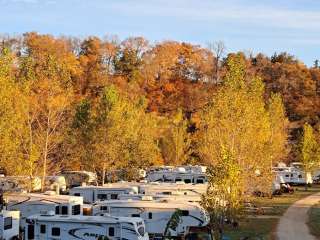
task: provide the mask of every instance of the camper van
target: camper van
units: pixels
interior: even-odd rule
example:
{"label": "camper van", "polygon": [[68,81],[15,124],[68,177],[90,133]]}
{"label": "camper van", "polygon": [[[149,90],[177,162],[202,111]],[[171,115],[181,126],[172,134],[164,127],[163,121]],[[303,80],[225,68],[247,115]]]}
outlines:
{"label": "camper van", "polygon": [[12,211],[15,210],[20,211],[20,224],[22,228],[25,226],[25,222],[27,217],[32,216],[30,215],[38,214],[42,211],[52,211],[57,214],[66,215],[82,215],[82,211],[83,199],[82,197],[77,197],[65,195],[57,195],[35,194],[8,194],[6,197],[7,209]]}
{"label": "camper van", "polygon": [[132,240],[149,240],[148,234],[145,230],[144,221],[140,218],[113,217],[109,216],[64,216],[47,213],[42,213],[44,214],[31,216],[27,220],[27,225],[25,235],[25,240],[77,240],[81,239],[88,240],[125,240],[123,239]]}
{"label": "camper van", "polygon": [[170,236],[181,236],[185,233],[187,226],[205,226],[208,224],[209,218],[206,211],[198,204],[192,203],[169,201],[154,201],[147,197],[142,200],[129,200],[107,201],[96,202],[93,206],[93,215],[102,215],[106,214],[114,216],[135,217],[140,217],[145,220],[146,230],[149,234],[151,238],[156,237],[163,237],[165,233],[165,230],[171,218],[175,216],[180,219],[177,229],[169,229]]}
{"label": "camper van", "polygon": [[69,193],[69,195],[74,196],[82,196],[84,201],[84,203],[93,203],[100,200],[107,200],[118,199],[118,196],[121,194],[138,193],[138,187],[136,187],[132,186],[132,187],[125,185],[121,187],[122,186],[114,186],[111,184],[107,185],[101,186],[96,186],[76,187],[71,189]]}
{"label": "camper van", "polygon": [[2,210],[0,213],[0,239],[5,240],[10,240],[19,239],[19,219],[20,213],[17,211],[12,211]]}

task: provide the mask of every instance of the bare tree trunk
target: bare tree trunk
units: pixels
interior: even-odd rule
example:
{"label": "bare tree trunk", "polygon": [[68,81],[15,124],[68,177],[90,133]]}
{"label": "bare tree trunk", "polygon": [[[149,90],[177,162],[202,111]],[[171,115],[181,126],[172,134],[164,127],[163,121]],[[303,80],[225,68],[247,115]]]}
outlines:
{"label": "bare tree trunk", "polygon": [[103,186],[105,182],[105,178],[106,170],[105,164],[103,164],[102,169],[102,186]]}
{"label": "bare tree trunk", "polygon": [[48,115],[47,124],[47,129],[46,134],[45,145],[43,155],[43,167],[42,184],[41,189],[43,193],[45,187],[45,183],[47,170],[47,166],[48,150],[49,135],[50,127],[50,120]]}
{"label": "bare tree trunk", "polygon": [[215,84],[218,84],[220,81],[220,62],[225,52],[226,48],[223,42],[222,41],[218,41],[218,42],[209,43],[207,47],[211,50],[215,57],[214,62],[215,72],[214,70],[215,77],[214,75],[212,80],[213,80]]}

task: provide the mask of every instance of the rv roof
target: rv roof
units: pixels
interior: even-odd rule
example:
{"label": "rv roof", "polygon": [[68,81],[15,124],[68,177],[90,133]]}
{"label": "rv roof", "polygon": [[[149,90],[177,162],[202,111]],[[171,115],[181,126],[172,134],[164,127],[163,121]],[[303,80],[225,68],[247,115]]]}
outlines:
{"label": "rv roof", "polygon": [[83,198],[78,196],[60,195],[54,195],[38,194],[23,193],[19,194],[10,194],[6,195],[7,200],[13,202],[30,201],[40,201],[38,200],[45,201],[55,201],[61,203],[67,203],[74,202],[81,203],[83,202]]}
{"label": "rv roof", "polygon": [[155,200],[151,201],[145,200],[133,200],[130,199],[126,200],[113,200],[96,202],[97,205],[104,205],[116,207],[129,207],[127,208],[134,207],[140,207],[162,209],[176,209],[197,208],[201,207],[198,204],[194,203],[178,201],[162,200]]}
{"label": "rv roof", "polygon": [[72,188],[74,189],[84,189],[82,190],[89,189],[97,189],[101,190],[106,189],[119,189],[119,188],[123,189],[127,188],[129,189],[133,188],[133,186],[125,185],[116,185],[118,186],[112,185],[105,185],[103,186],[82,186]]}

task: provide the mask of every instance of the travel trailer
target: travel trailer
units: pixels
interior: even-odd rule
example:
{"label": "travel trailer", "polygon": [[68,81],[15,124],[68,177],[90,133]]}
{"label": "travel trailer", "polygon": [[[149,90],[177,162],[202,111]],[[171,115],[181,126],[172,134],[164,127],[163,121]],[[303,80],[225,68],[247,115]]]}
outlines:
{"label": "travel trailer", "polygon": [[97,185],[97,176],[95,173],[86,171],[64,171],[60,173],[57,175],[64,176],[66,182],[67,188],[71,188],[79,186],[88,185]]}
{"label": "travel trailer", "polygon": [[154,183],[144,184],[139,186],[139,192],[143,194],[149,195],[160,194],[170,195],[175,194],[179,192],[183,194],[184,195],[192,195],[201,196],[201,194],[205,193],[207,188],[207,184],[187,184],[179,182],[177,183]]}
{"label": "travel trailer", "polygon": [[160,238],[164,236],[166,228],[171,218],[180,218],[179,223],[176,229],[169,228],[170,236],[182,236],[185,232],[187,227],[192,226],[206,226],[209,221],[209,217],[204,209],[199,204],[193,203],[170,201],[162,200],[164,201],[153,201],[153,199],[147,197],[142,200],[131,200],[105,201],[97,202],[93,206],[93,215],[102,215],[107,214],[113,216],[136,217],[140,217],[145,220],[146,230],[149,234],[151,238],[155,237]]}
{"label": "travel trailer", "polygon": [[147,173],[146,180],[149,182],[172,182],[170,183],[181,182],[199,184],[203,184],[207,182],[207,179],[205,171],[205,167],[199,166],[187,166],[185,167],[169,168],[152,170]]}
{"label": "travel trailer", "polygon": [[10,240],[19,239],[19,219],[20,215],[19,211],[11,211],[4,210],[0,211],[0,239],[5,240]]}
{"label": "travel trailer", "polygon": [[138,188],[133,186],[132,187],[125,185],[121,187],[114,186],[111,184],[107,185],[101,186],[96,186],[76,187],[71,189],[69,193],[69,195],[75,196],[79,196],[83,197],[84,203],[93,203],[100,200],[104,200],[117,199],[120,194],[138,193]]}
{"label": "travel trailer", "polygon": [[80,240],[78,239],[88,240],[149,240],[148,234],[145,230],[144,221],[140,218],[134,218],[103,216],[66,216],[56,215],[49,213],[44,213],[40,215],[35,215],[28,218],[25,235],[25,240]]}
{"label": "travel trailer", "polygon": [[273,173],[279,176],[281,176],[284,182],[293,185],[299,185],[312,184],[313,181],[311,173],[305,173],[301,168],[291,167],[274,167],[276,168],[272,168]]}
{"label": "travel trailer", "polygon": [[22,228],[25,226],[25,222],[28,217],[32,215],[38,214],[42,211],[52,211],[57,214],[66,215],[82,215],[82,211],[83,199],[82,197],[78,197],[65,195],[57,195],[35,194],[7,194],[6,197],[7,206],[7,210],[11,210],[11,211],[15,210],[20,211],[20,224]]}
{"label": "travel trailer", "polygon": [[4,177],[0,177],[0,188],[4,191],[23,191],[36,192],[41,190],[41,178],[37,177],[29,178],[31,177],[25,176],[8,176]]}
{"label": "travel trailer", "polygon": [[200,202],[201,200],[201,196],[199,195],[185,195],[181,192],[171,192],[171,194],[156,194],[152,195],[138,194],[121,194],[118,196],[118,200],[129,200],[127,199],[136,200],[142,200],[145,198],[151,198],[154,200],[167,200],[185,202]]}

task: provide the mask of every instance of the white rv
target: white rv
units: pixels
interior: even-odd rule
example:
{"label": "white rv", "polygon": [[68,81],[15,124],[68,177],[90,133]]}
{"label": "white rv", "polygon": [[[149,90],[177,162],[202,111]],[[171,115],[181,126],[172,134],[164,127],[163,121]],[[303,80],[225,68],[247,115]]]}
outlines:
{"label": "white rv", "polygon": [[5,177],[0,177],[0,188],[5,191],[29,191],[33,192],[40,191],[41,189],[41,178],[39,177],[35,177],[31,178],[27,176],[7,176]]}
{"label": "white rv", "polygon": [[118,199],[118,196],[121,194],[138,193],[138,188],[133,186],[131,187],[126,185],[124,186],[114,186],[111,184],[107,185],[101,186],[96,186],[76,187],[71,189],[69,193],[69,195],[76,196],[82,196],[84,201],[84,203],[93,203],[100,200],[107,200]]}
{"label": "white rv", "polygon": [[46,184],[46,189],[60,192],[66,192],[67,188],[67,186],[66,181],[64,176],[47,176],[46,179],[45,186]]}
{"label": "white rv", "polygon": [[293,167],[275,167],[271,169],[276,175],[281,176],[284,182],[287,183],[294,185],[299,185],[312,184],[313,180],[312,179],[311,173],[307,173],[307,175],[301,168]]}
{"label": "white rv", "polygon": [[64,171],[58,174],[58,175],[64,177],[66,182],[67,188],[70,188],[85,185],[97,185],[97,176],[95,173],[86,171]]}
{"label": "white rv", "polygon": [[172,182],[170,183],[181,182],[199,184],[203,184],[207,182],[207,179],[205,171],[205,167],[199,166],[185,166],[187,167],[167,168],[150,170],[147,174],[146,180],[149,182]]}
{"label": "white rv", "polygon": [[0,213],[0,239],[5,240],[10,240],[19,239],[19,219],[20,213],[17,211],[12,211],[2,210]]}
{"label": "white rv", "polygon": [[20,224],[22,228],[25,226],[25,219],[32,215],[38,214],[42,211],[52,211],[57,214],[66,215],[82,215],[82,211],[83,199],[82,197],[77,197],[65,195],[57,195],[35,194],[6,194],[7,210],[13,210],[20,211]]}
{"label": "white rv", "polygon": [[129,200],[107,201],[98,202],[93,205],[93,215],[99,215],[108,214],[113,216],[136,217],[140,217],[145,220],[146,230],[149,233],[150,237],[160,237],[164,236],[166,228],[173,215],[178,213],[180,220],[176,229],[169,228],[170,236],[181,236],[185,233],[187,226],[205,226],[208,224],[209,218],[207,213],[199,204],[182,202],[168,201],[155,201],[147,198],[141,201],[135,200]]}
{"label": "white rv", "polygon": [[143,220],[140,218],[127,218],[123,217],[99,216],[66,216],[56,215],[48,213],[43,213],[45,214],[32,216],[27,219],[27,225],[25,235],[25,240],[80,240],[78,239],[87,240],[149,240],[148,234],[145,230],[145,226]]}
{"label": "white rv", "polygon": [[184,195],[183,192],[177,192],[179,191],[175,192],[170,192],[170,194],[156,194],[152,195],[138,194],[121,194],[118,196],[118,200],[129,200],[127,199],[136,200],[142,200],[146,198],[150,198],[154,200],[162,200],[186,202],[200,202],[201,200],[201,196],[199,195]]}
{"label": "white rv", "polygon": [[148,195],[161,194],[170,195],[175,194],[179,192],[183,194],[184,195],[195,195],[199,196],[204,193],[205,193],[207,188],[207,184],[186,184],[182,182],[178,182],[180,183],[152,183],[141,185],[140,184],[139,191],[140,193]]}

